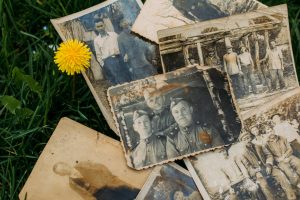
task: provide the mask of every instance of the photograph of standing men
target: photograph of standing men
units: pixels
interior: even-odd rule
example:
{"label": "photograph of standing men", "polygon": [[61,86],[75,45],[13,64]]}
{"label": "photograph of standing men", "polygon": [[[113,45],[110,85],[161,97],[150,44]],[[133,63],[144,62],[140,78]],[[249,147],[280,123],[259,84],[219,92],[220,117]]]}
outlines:
{"label": "photograph of standing men", "polygon": [[104,77],[113,85],[140,79],[157,74],[156,66],[152,65],[156,62],[154,56],[154,50],[152,46],[130,33],[131,23],[126,19],[124,17],[115,22],[120,29],[119,33],[114,30],[109,30],[110,20],[105,14],[98,14],[94,16],[95,31],[97,36],[93,41],[96,57],[96,58],[102,69]]}
{"label": "photograph of standing men", "polygon": [[113,3],[101,7],[101,5],[97,5],[99,8],[84,15],[80,14],[77,18],[70,20],[65,20],[64,22],[57,25],[66,39],[77,39],[86,43],[90,48],[92,52],[91,67],[87,74],[90,80],[97,85],[104,85],[109,86],[140,79],[157,74],[157,61],[155,57],[155,46],[152,45],[144,41],[131,33],[131,27],[140,11],[141,2],[137,0],[119,0],[117,1],[109,0]]}

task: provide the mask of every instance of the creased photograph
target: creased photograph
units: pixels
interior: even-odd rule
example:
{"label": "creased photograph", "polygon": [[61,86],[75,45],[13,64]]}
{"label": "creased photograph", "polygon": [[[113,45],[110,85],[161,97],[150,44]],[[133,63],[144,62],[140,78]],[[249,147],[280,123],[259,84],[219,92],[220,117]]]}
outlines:
{"label": "creased photograph", "polygon": [[142,2],[139,0],[109,0],[102,3],[82,11],[60,18],[50,20],[64,42],[65,40],[76,39],[86,44],[92,51],[91,66],[88,71],[82,73],[102,112],[110,127],[116,132],[115,128],[106,96],[107,88],[113,85],[120,84],[140,79],[157,74],[158,63],[156,46],[144,41],[131,33],[131,27],[142,7]]}
{"label": "creased photograph", "polygon": [[136,198],[136,200],[195,200],[203,200],[192,178],[187,170],[178,165],[174,163],[164,165],[155,167],[152,171],[147,181]]}
{"label": "creased photograph", "polygon": [[136,20],[132,27],[132,31],[145,38],[153,42],[158,43],[157,31],[161,30],[189,24],[192,24],[196,22],[219,18],[240,13],[243,13],[267,7],[258,1],[254,0],[147,0]]}
{"label": "creased photograph", "polygon": [[146,181],[150,173],[150,170],[137,171],[127,167],[123,154],[121,144],[117,141],[67,118],[62,118],[46,146],[41,154],[30,175],[19,195],[19,199],[38,200],[65,200],[69,199],[76,200],[110,200],[114,199],[123,200],[131,200],[135,198]]}
{"label": "creased photograph", "polygon": [[288,93],[284,98],[276,99],[267,104],[263,107],[254,115],[244,121],[245,126],[241,132],[238,142],[232,145],[210,152],[186,159],[185,162],[199,189],[204,199],[234,199],[241,200],[246,199],[271,200],[295,200],[300,198],[300,129],[299,125],[300,121],[300,90],[297,89]]}
{"label": "creased photograph", "polygon": [[230,91],[228,82],[225,74],[213,68],[209,68],[205,70],[199,70],[195,67],[191,67],[129,83],[109,88],[108,93],[109,99],[122,142],[128,165],[136,169],[140,169],[177,159],[201,152],[213,148],[234,142],[237,138],[241,128],[241,124]]}
{"label": "creased photograph", "polygon": [[243,14],[228,17],[165,30],[158,32],[160,50],[162,61],[163,71],[168,72],[184,67],[197,65],[204,66],[212,66],[227,73],[242,117],[250,110],[254,110],[258,107],[294,88],[299,86],[297,78],[290,39],[287,8],[285,4]]}

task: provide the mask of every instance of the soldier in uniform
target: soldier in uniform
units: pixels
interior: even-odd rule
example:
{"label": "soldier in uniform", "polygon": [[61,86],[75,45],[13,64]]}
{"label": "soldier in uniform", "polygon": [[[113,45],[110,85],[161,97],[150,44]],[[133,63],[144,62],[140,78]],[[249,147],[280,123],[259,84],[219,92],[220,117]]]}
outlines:
{"label": "soldier in uniform", "polygon": [[288,198],[289,199],[293,199],[295,198],[295,194],[289,182],[289,181],[285,175],[281,170],[277,168],[273,168],[272,170],[267,172],[262,164],[259,160],[257,155],[253,148],[251,141],[252,140],[251,135],[247,132],[242,132],[239,138],[245,149],[244,150],[241,154],[239,158],[240,161],[246,169],[245,176],[255,180],[261,188],[262,192],[267,200],[270,200],[275,199],[271,189],[265,177],[270,174],[281,186],[285,192]]}
{"label": "soldier in uniform", "polygon": [[134,112],[133,117],[133,130],[139,134],[139,141],[136,147],[133,149],[132,154],[133,161],[135,168],[139,168],[160,162],[166,159],[166,151],[165,147],[164,142],[163,143],[164,138],[153,133],[149,116],[147,112],[143,110],[138,110]]}
{"label": "soldier in uniform", "polygon": [[274,130],[271,130],[271,132],[268,138],[264,147],[264,151],[266,155],[267,159],[266,158],[267,170],[268,171],[272,170],[273,167],[277,165],[287,176],[291,182],[293,184],[300,188],[299,178],[300,172],[300,159],[293,155],[293,151],[290,144],[288,143],[287,139],[284,138],[280,136],[276,135]]}
{"label": "soldier in uniform", "polygon": [[168,157],[175,157],[188,154],[216,146],[223,145],[224,143],[219,134],[215,131],[207,127],[201,126],[199,122],[193,120],[192,112],[193,114],[193,108],[187,101],[182,98],[172,98],[170,108],[173,116],[178,126],[175,128],[174,132],[172,132],[168,135],[166,148]]}
{"label": "soldier in uniform", "polygon": [[150,115],[153,132],[165,136],[172,130],[172,127],[175,126],[175,122],[170,110],[169,106],[165,106],[165,98],[161,92],[155,88],[150,87],[144,90],[143,94],[147,105],[152,111]]}

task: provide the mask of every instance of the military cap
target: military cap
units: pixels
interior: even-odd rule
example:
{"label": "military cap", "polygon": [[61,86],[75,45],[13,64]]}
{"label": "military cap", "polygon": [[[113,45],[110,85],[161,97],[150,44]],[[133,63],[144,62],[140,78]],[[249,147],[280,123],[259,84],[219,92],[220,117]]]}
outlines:
{"label": "military cap", "polygon": [[146,111],[142,110],[136,110],[135,112],[134,110],[133,117],[133,122],[137,119],[144,115],[149,116],[149,115]]}
{"label": "military cap", "polygon": [[180,102],[183,101],[187,102],[184,98],[178,97],[174,98],[171,98],[170,109],[171,109],[175,106]]}
{"label": "military cap", "polygon": [[147,98],[159,93],[159,91],[154,87],[148,87],[150,88],[146,88],[143,92],[144,97]]}

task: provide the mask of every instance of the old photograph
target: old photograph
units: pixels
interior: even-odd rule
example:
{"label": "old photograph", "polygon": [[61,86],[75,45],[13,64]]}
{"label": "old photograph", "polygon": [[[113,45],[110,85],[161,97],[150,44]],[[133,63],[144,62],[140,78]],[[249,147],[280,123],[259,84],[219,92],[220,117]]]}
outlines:
{"label": "old photograph", "polygon": [[169,164],[163,165],[155,167],[151,173],[147,181],[136,198],[136,200],[203,200],[192,178],[187,170],[178,165],[174,163]]}
{"label": "old photograph", "polygon": [[238,142],[232,145],[190,158],[185,160],[188,168],[196,183],[204,199],[228,199],[241,200],[246,199],[283,200],[287,199],[292,200],[300,199],[300,130],[299,126],[300,120],[300,89],[295,89],[283,97],[274,100],[262,107],[257,114],[245,120],[245,126],[241,132]]}
{"label": "old photograph", "polygon": [[83,42],[88,45],[92,52],[91,67],[83,75],[93,94],[104,116],[112,129],[116,132],[111,114],[109,108],[106,96],[106,89],[110,86],[144,78],[153,75],[157,74],[157,52],[156,46],[150,44],[137,37],[131,33],[131,27],[141,9],[142,4],[140,0],[109,0],[87,9],[61,18],[50,20],[63,40],[76,39]]}
{"label": "old photograph", "polygon": [[127,160],[128,165],[136,169],[140,169],[177,159],[209,149],[231,143],[236,140],[240,131],[241,125],[230,91],[228,82],[225,74],[215,69],[198,70],[196,67],[190,67],[172,72],[109,88],[108,95],[117,126],[119,131]]}
{"label": "old photograph", "polygon": [[243,13],[262,8],[265,8],[266,6],[255,0],[147,0],[136,20],[132,27],[132,31],[145,38],[153,42],[158,43],[157,31],[161,30],[194,23],[211,19],[220,18],[240,13]]}
{"label": "old photograph", "polygon": [[182,67],[195,65],[206,66],[212,66],[228,74],[242,116],[250,110],[254,110],[259,106],[269,101],[298,86],[297,76],[294,63],[289,31],[288,16],[286,5],[281,5],[247,13],[209,21],[197,23],[193,25],[183,26],[158,32],[160,50],[164,72],[175,70]]}
{"label": "old photograph", "polygon": [[40,156],[29,177],[19,195],[19,199],[38,200],[64,200],[68,199],[77,200],[110,200],[114,199],[127,200],[131,200],[136,197],[146,181],[150,173],[150,170],[137,171],[129,168],[126,164],[120,142],[112,139],[100,133],[67,118],[62,118],[46,146]]}

